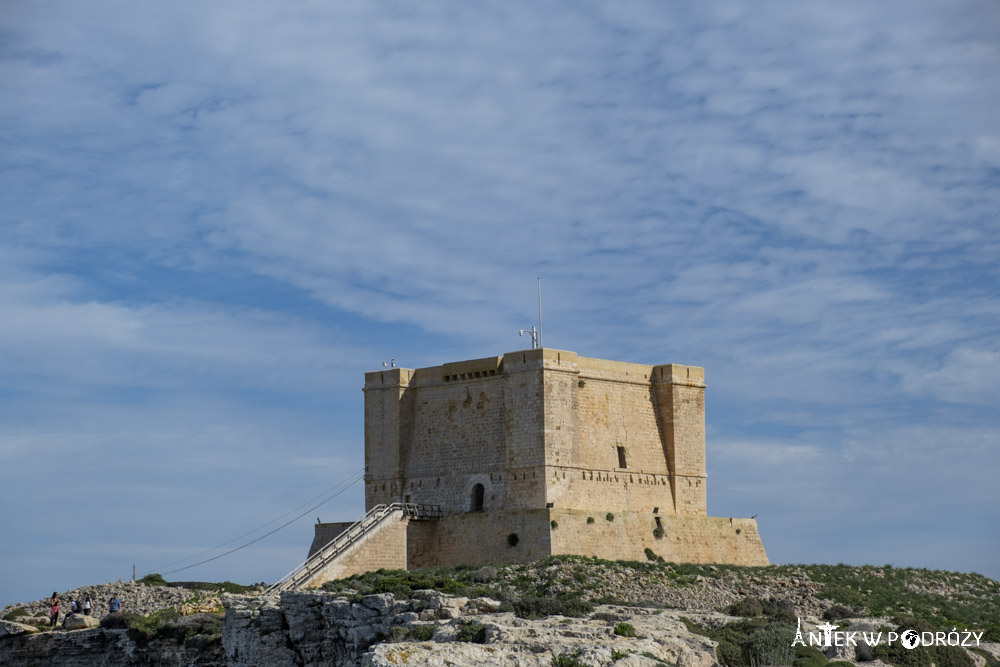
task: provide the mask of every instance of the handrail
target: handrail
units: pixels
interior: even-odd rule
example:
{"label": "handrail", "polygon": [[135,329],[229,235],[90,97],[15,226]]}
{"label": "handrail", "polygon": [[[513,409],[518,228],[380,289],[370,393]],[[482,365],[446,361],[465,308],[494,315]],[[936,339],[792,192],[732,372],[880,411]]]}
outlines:
{"label": "handrail", "polygon": [[440,506],[409,503],[379,504],[369,510],[362,519],[356,522],[263,592],[264,596],[294,588],[301,585],[321,569],[334,560],[355,543],[379,525],[387,517],[397,511],[401,511],[405,517],[412,519],[426,519],[442,517],[443,513]]}

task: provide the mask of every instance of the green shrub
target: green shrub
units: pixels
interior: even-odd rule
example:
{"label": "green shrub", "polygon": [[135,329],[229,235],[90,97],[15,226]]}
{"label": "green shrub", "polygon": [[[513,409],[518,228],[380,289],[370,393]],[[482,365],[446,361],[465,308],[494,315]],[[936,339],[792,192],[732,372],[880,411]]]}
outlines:
{"label": "green shrub", "polygon": [[[922,646],[912,649],[907,649],[898,643],[894,644],[883,643],[874,647],[875,658],[899,667],[930,667],[934,665],[938,667],[972,667],[976,664],[961,647],[937,646]],[[925,632],[928,625],[917,622],[911,628],[918,632]]]}
{"label": "green shrub", "polygon": [[625,651],[621,651],[617,649],[613,649],[611,653],[611,659],[614,661],[627,657],[629,653]]}
{"label": "green shrub", "polygon": [[745,644],[745,651],[752,665],[791,665],[794,652],[792,645],[795,637],[795,629],[781,624],[770,624],[753,632],[749,635]]}
{"label": "green shrub", "polygon": [[794,648],[794,653],[795,657],[792,663],[793,667],[822,667],[827,664],[827,658],[823,653],[814,647],[804,646],[799,645]]}
{"label": "green shrub", "polygon": [[508,546],[512,548],[517,546],[519,542],[519,538],[517,533],[512,533],[507,536],[507,540]]}
{"label": "green shrub", "polygon": [[636,637],[635,627],[628,623],[622,622],[614,626],[614,633],[619,636],[632,638]]}
{"label": "green shrub", "polygon": [[391,628],[387,640],[394,643],[407,641],[410,637],[410,630],[403,626],[396,626]]}
{"label": "green shrub", "polygon": [[764,616],[767,616],[774,621],[783,622],[790,625],[796,624],[798,620],[796,609],[794,603],[788,599],[778,599],[768,598],[761,601]]}
{"label": "green shrub", "polygon": [[145,616],[134,614],[123,614],[127,619],[129,637],[138,643],[143,644],[157,636],[165,624],[181,616],[173,609],[164,609]]}
{"label": "green shrub", "polygon": [[427,624],[425,625],[416,625],[410,628],[409,635],[409,641],[427,641],[431,640],[436,630],[436,626],[432,624]]}
{"label": "green shrub", "polygon": [[719,640],[716,649],[716,653],[718,662],[726,667],[745,667],[742,650],[740,646],[726,640]]}
{"label": "green shrub", "polygon": [[486,640],[486,626],[481,623],[474,622],[463,625],[459,630],[456,636],[457,641],[483,644]]}
{"label": "green shrub", "polygon": [[189,589],[216,592],[223,592],[235,594],[242,594],[257,587],[253,585],[241,585],[227,580],[222,582],[200,582],[196,581],[188,582],[170,582],[169,585],[176,586],[182,586]]}
{"label": "green shrub", "polygon": [[135,623],[136,619],[142,617],[136,613],[120,612],[106,614],[100,620],[100,627],[110,629],[129,629]]}
{"label": "green shrub", "polygon": [[586,521],[587,524],[593,524],[595,521],[593,517],[589,515]]}
{"label": "green shrub", "polygon": [[729,606],[726,611],[732,616],[754,617],[764,615],[764,608],[762,603],[757,597],[747,596]]}
{"label": "green shrub", "polygon": [[562,654],[558,656],[554,656],[552,660],[552,667],[584,667],[584,663],[581,662],[579,658],[579,652],[569,654]]}
{"label": "green shrub", "polygon": [[559,523],[555,520],[551,520],[550,522],[550,526],[553,530],[558,528]]}
{"label": "green shrub", "polygon": [[615,517],[614,513],[608,512],[605,517],[607,521],[612,522],[614,521]]}
{"label": "green shrub", "polygon": [[651,549],[647,547],[644,549],[644,553],[648,561],[650,561],[662,564],[665,563],[665,560]]}
{"label": "green shrub", "polygon": [[575,595],[556,597],[532,595],[526,595],[511,601],[512,606],[516,615],[522,618],[533,619],[542,618],[553,615],[561,615],[571,617],[581,617],[592,611],[594,607],[594,603],[583,599]]}
{"label": "green shrub", "polygon": [[19,618],[30,615],[28,609],[23,607],[18,607],[7,613],[3,618],[3,620],[8,621],[15,621]]}
{"label": "green shrub", "polygon": [[163,576],[157,573],[150,573],[138,580],[138,583],[151,586],[166,586],[170,584],[164,580]]}
{"label": "green shrub", "polygon": [[662,539],[665,533],[664,529],[660,524],[653,529],[653,533],[654,537],[658,540]]}

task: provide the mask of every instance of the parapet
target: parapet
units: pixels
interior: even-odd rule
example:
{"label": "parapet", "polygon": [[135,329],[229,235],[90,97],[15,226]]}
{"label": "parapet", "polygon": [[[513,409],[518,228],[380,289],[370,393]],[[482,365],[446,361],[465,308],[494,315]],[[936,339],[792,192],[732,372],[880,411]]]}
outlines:
{"label": "parapet", "polygon": [[493,377],[502,374],[544,369],[578,374],[585,377],[623,381],[633,383],[668,383],[705,388],[705,373],[702,367],[677,364],[650,365],[578,356],[575,352],[551,348],[536,349],[508,352],[500,356],[445,363],[441,365],[416,369],[397,367],[365,373],[365,389],[380,389],[395,386],[425,386]]}

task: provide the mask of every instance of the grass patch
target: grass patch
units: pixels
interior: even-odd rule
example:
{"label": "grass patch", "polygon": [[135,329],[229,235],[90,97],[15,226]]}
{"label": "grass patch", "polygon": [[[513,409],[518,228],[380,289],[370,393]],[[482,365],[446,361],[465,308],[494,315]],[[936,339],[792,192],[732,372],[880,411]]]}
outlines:
{"label": "grass patch", "polygon": [[628,623],[622,622],[614,625],[614,634],[620,636],[630,638],[635,638],[637,635],[634,626]]}
{"label": "grass patch", "polygon": [[571,654],[561,654],[557,656],[554,656],[551,663],[553,667],[585,667],[583,662],[579,658],[579,651]]}

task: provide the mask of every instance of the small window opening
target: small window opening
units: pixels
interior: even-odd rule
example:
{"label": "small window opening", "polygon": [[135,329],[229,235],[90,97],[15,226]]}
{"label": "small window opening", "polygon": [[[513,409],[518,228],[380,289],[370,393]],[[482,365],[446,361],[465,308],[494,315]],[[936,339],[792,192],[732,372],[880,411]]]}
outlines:
{"label": "small window opening", "polygon": [[625,446],[618,446],[617,448],[618,462],[619,468],[627,468]]}
{"label": "small window opening", "polygon": [[484,486],[481,484],[476,484],[473,488],[472,492],[471,505],[470,511],[475,512],[484,512]]}

